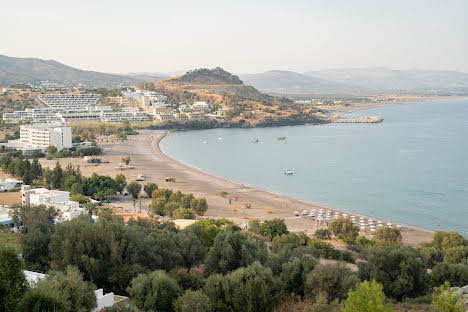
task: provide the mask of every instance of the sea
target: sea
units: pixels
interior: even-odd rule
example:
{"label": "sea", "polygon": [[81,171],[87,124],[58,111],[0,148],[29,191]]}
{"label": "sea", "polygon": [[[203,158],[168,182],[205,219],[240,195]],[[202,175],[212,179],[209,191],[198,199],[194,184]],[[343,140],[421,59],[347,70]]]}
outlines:
{"label": "sea", "polygon": [[[178,161],[206,172],[246,185],[380,220],[430,230],[444,230],[457,231],[463,235],[468,235],[468,98],[402,104],[360,111],[345,115],[345,117],[380,116],[385,120],[377,124],[334,124],[242,129],[217,129],[171,132],[160,142],[163,152]],[[294,175],[284,175],[285,170],[292,170]],[[286,136],[285,140],[277,140],[278,136]],[[259,142],[253,143],[250,138],[257,138]]]}

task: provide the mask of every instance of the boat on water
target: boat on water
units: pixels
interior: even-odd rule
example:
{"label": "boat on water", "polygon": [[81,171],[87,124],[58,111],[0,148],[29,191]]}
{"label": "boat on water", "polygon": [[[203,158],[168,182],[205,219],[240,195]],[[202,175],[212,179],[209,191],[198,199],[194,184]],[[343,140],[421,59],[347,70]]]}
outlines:
{"label": "boat on water", "polygon": [[286,136],[279,136],[278,135],[277,140],[285,140],[286,138]]}
{"label": "boat on water", "polygon": [[250,141],[255,143],[260,141],[257,139],[259,138],[255,138],[254,137],[250,138]]}
{"label": "boat on water", "polygon": [[218,140],[222,140],[222,137],[219,137]]}
{"label": "boat on water", "polygon": [[293,175],[294,173],[294,172],[288,169],[288,171],[287,169],[284,173],[284,175]]}
{"label": "boat on water", "polygon": [[209,143],[206,141],[201,142],[204,144],[205,144]]}

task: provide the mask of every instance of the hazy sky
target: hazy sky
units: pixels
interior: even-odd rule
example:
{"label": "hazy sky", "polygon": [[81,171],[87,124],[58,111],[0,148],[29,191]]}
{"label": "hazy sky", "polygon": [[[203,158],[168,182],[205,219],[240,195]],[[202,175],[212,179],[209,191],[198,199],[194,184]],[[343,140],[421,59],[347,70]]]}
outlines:
{"label": "hazy sky", "polygon": [[303,72],[317,69],[347,67],[376,67],[438,69],[447,69],[468,72],[468,0],[430,0],[387,0],[300,1],[250,0],[203,0],[129,1],[111,0],[2,0],[0,7],[0,54],[18,57],[35,57],[54,60],[83,69],[111,72],[169,72],[204,67],[220,66],[234,73],[250,73],[278,69]]}

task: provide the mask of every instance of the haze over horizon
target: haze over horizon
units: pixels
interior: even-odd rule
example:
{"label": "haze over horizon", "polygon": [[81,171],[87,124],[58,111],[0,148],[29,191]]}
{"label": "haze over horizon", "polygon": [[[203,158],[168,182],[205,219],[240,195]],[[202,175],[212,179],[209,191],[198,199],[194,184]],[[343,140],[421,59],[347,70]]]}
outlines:
{"label": "haze over horizon", "polygon": [[222,1],[204,0],[195,2],[180,0],[169,3],[161,1],[140,1],[132,4],[122,1],[97,1],[86,0],[72,3],[55,0],[46,0],[39,3],[30,0],[18,1],[6,0],[0,13],[0,26],[3,30],[0,54],[17,57],[32,57],[56,61],[82,69],[116,73],[141,72],[182,72],[189,69],[204,67],[212,68],[219,66],[232,73],[257,73],[275,69],[302,72],[333,68],[354,68],[385,67],[395,69],[451,70],[468,72],[468,40],[466,34],[468,23],[464,13],[468,11],[468,1],[390,1],[377,3],[368,0],[319,2],[295,1],[293,5],[284,1]]}

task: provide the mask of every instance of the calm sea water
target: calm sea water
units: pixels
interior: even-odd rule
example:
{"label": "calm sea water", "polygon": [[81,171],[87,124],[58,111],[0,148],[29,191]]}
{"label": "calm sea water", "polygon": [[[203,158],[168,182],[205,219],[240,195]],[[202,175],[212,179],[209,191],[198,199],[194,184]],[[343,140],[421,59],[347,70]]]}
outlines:
{"label": "calm sea water", "polygon": [[[468,236],[468,98],[392,106],[353,113],[346,116],[378,115],[384,118],[384,122],[379,124],[330,124],[318,126],[304,126],[246,129],[220,129],[172,132],[161,143],[162,150],[175,159],[213,174],[241,183],[342,210],[407,225],[433,230],[439,229],[454,230]],[[290,177],[283,174],[288,168],[296,173]],[[288,137],[283,142],[276,139],[279,135]],[[258,144],[250,142],[251,137],[259,138]]]}

